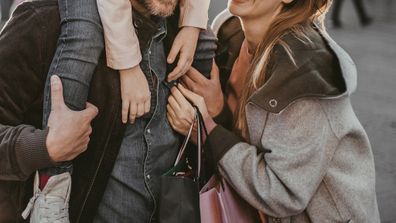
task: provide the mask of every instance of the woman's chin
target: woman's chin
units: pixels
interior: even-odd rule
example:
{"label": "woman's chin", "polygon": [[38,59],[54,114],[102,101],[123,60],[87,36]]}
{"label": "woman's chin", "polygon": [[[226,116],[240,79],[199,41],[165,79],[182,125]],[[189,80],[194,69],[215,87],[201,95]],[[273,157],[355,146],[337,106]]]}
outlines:
{"label": "woman's chin", "polygon": [[236,16],[242,17],[244,16],[248,16],[251,11],[252,11],[250,5],[251,7],[250,1],[245,1],[239,0],[241,1],[231,0],[228,3],[228,8],[231,13]]}

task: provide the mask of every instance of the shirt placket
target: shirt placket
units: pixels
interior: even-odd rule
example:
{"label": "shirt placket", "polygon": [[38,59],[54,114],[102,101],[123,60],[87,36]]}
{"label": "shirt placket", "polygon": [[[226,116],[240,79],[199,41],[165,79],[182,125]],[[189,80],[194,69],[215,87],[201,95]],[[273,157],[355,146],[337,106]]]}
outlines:
{"label": "shirt placket", "polygon": [[150,186],[151,174],[151,167],[147,163],[147,161],[150,157],[154,141],[150,126],[157,125],[156,120],[156,116],[162,114],[157,114],[158,98],[159,98],[158,94],[159,90],[159,81],[160,79],[153,68],[156,59],[154,53],[156,48],[158,47],[157,44],[161,44],[162,40],[166,34],[166,27],[162,26],[158,28],[158,31],[154,36],[150,42],[147,53],[148,63],[149,77],[148,77],[150,85],[150,90],[152,93],[152,97],[156,98],[152,101],[151,106],[156,106],[150,120],[145,129],[144,136],[146,142],[147,148],[146,159],[145,157],[144,168],[145,184],[151,196],[154,206],[153,211],[150,218],[150,223],[153,219],[155,210],[157,205],[155,199],[155,197]]}

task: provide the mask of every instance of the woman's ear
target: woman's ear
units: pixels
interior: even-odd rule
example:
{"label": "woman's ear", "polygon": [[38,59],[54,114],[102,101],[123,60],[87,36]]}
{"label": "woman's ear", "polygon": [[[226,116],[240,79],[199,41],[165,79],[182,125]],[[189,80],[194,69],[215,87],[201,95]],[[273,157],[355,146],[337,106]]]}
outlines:
{"label": "woman's ear", "polygon": [[285,4],[289,4],[293,2],[295,0],[283,0],[281,1]]}

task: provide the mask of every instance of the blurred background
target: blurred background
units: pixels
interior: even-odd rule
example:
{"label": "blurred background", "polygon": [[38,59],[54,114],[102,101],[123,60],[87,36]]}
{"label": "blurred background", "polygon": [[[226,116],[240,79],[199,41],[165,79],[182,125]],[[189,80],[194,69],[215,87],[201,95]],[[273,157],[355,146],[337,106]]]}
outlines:
{"label": "blurred background", "polygon": [[[369,136],[373,149],[376,164],[377,180],[377,195],[381,217],[383,223],[396,223],[396,0],[345,0],[339,7],[339,15],[334,14],[335,3],[328,16],[328,29],[331,36],[343,47],[348,51],[356,63],[358,70],[358,89],[351,99],[358,117],[364,126]],[[0,30],[8,18],[9,10],[22,1],[0,0],[1,15]],[[212,0],[209,14],[211,21],[221,11],[226,8],[227,0]]]}

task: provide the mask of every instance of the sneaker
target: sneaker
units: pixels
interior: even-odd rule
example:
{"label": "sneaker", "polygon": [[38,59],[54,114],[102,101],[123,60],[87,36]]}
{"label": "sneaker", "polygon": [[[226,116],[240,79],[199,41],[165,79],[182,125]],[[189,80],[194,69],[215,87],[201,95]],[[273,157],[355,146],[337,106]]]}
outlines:
{"label": "sneaker", "polygon": [[70,197],[71,185],[71,176],[68,172],[50,177],[48,181],[43,190],[39,190],[39,175],[37,171],[36,173],[34,183],[34,193],[22,215],[23,218],[26,219],[30,216],[30,223],[70,223],[69,219],[68,206]]}

